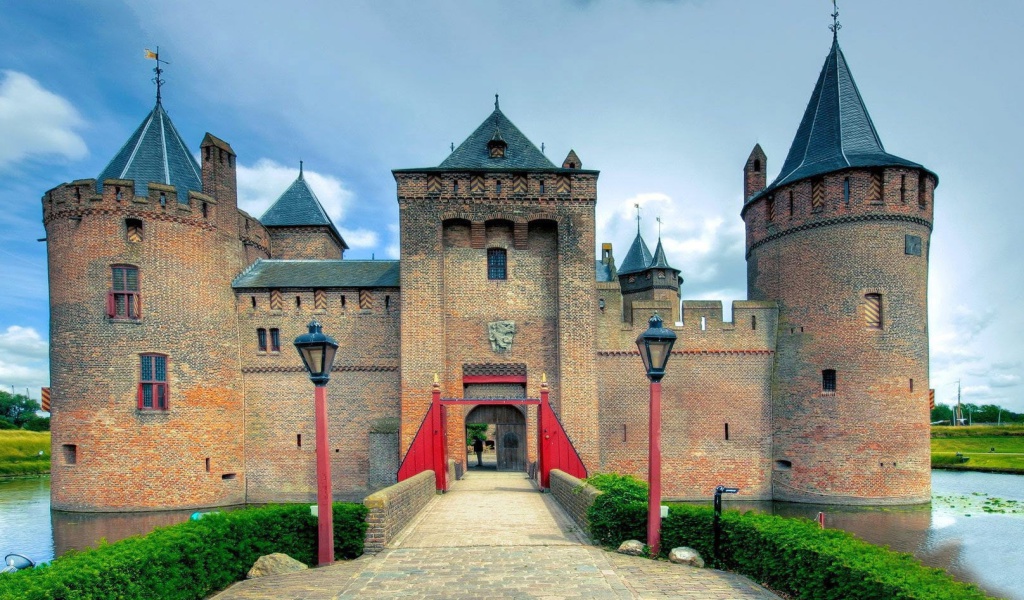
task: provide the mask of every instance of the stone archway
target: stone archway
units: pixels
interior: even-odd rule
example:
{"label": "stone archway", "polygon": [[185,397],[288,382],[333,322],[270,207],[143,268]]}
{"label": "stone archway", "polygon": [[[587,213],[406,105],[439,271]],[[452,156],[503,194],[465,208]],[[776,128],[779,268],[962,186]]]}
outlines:
{"label": "stone archway", "polygon": [[484,405],[475,406],[467,415],[465,419],[465,424],[492,424],[496,425],[495,438],[495,446],[497,458],[497,471],[527,471],[526,418],[522,409],[518,406],[504,405]]}

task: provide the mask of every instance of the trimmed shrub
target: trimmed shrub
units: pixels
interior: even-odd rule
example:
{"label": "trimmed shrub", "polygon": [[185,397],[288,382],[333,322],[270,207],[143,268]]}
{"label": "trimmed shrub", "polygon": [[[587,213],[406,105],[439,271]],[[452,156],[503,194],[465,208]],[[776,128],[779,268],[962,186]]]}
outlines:
{"label": "trimmed shrub", "polygon": [[713,510],[706,506],[673,505],[662,529],[662,555],[666,557],[671,547],[688,546],[700,552],[711,566],[738,572],[795,598],[819,600],[839,600],[848,598],[888,600],[969,600],[989,598],[973,585],[957,582],[943,570],[923,566],[912,556],[867,543],[844,531],[831,529],[822,530],[814,521],[735,511],[723,511],[719,557],[713,556]]}
{"label": "trimmed shrub", "polygon": [[[672,547],[687,546],[696,549],[710,566],[737,572],[797,599],[820,600],[840,600],[850,598],[861,600],[977,600],[989,598],[975,586],[957,582],[943,570],[925,567],[910,555],[872,545],[840,530],[822,530],[814,521],[724,510],[721,519],[722,528],[719,557],[713,554],[713,509],[708,506],[676,504],[670,506],[669,516],[662,522],[661,557],[666,558]],[[586,481],[602,492],[588,510],[592,540],[602,545],[615,547],[627,539],[646,540],[647,486],[634,478],[602,473]]]}
{"label": "trimmed shrub", "polygon": [[[157,598],[175,600],[199,600],[243,578],[256,559],[265,554],[281,552],[309,565],[315,561],[317,542],[317,520],[310,514],[309,505],[274,505],[222,513],[208,513],[200,520],[157,529],[145,536],[132,538],[80,552],[69,552],[47,565],[0,577],[0,599],[45,600],[71,600]],[[366,528],[366,508],[360,504],[336,503],[333,508],[336,558],[353,558],[361,554]]]}
{"label": "trimmed shrub", "polygon": [[602,492],[588,509],[587,515],[590,525],[590,536],[595,543],[607,546],[616,546],[627,540],[646,541],[647,531],[647,484],[633,477],[614,474],[597,474],[584,481]]}

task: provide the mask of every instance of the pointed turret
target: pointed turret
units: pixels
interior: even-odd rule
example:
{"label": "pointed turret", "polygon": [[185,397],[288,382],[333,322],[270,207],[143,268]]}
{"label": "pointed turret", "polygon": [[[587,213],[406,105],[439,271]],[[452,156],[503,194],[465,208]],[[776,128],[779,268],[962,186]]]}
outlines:
{"label": "pointed turret", "polygon": [[571,149],[563,162],[562,167],[564,169],[582,169],[582,162],[577,155],[573,149]]}
{"label": "pointed turret", "polygon": [[97,191],[102,191],[103,182],[108,179],[135,180],[135,195],[142,196],[148,195],[148,184],[152,182],[176,187],[178,202],[188,203],[188,191],[204,192],[199,165],[171,121],[162,105],[159,101],[97,178]]}
{"label": "pointed turret", "polygon": [[642,271],[648,268],[652,261],[652,255],[639,230],[625,257],[621,265],[618,269],[618,276],[633,274]]}
{"label": "pointed turret", "polygon": [[744,202],[752,196],[766,187],[767,157],[760,145],[756,143],[743,169],[744,177]]}
{"label": "pointed turret", "polygon": [[[300,161],[300,172],[297,178],[289,187],[259,219],[270,233],[273,244],[273,257],[286,259],[317,258],[342,258],[344,252],[348,247],[304,177],[303,169]],[[314,234],[312,241],[309,234]]]}
{"label": "pointed turret", "polygon": [[786,184],[835,171],[855,167],[902,167],[922,169],[921,165],[886,152],[858,89],[836,37],[833,37],[833,43],[815,86],[801,122],[779,175],[771,185],[747,198],[748,203]]}
{"label": "pointed turret", "polygon": [[444,169],[553,169],[557,168],[502,112],[496,102],[494,110],[489,117],[438,166]]}

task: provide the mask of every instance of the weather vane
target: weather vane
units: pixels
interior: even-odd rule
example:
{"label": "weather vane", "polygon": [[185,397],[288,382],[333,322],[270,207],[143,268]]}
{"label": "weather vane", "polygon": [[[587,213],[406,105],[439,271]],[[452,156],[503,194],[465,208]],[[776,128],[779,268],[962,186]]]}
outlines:
{"label": "weather vane", "polygon": [[157,104],[161,104],[161,85],[166,82],[161,77],[163,70],[160,65],[162,64],[171,64],[167,61],[161,60],[159,57],[159,45],[155,53],[147,48],[144,51],[145,58],[155,60],[157,64],[154,70],[155,76],[152,81],[156,84],[156,96]]}
{"label": "weather vane", "polygon": [[635,203],[634,206],[635,207],[637,212],[637,215],[636,220],[637,218],[638,236],[640,233],[641,210],[641,207],[639,203]]}
{"label": "weather vane", "polygon": [[838,20],[839,12],[837,6],[837,1],[833,0],[834,11],[831,15],[833,19],[833,24],[828,27],[833,33],[834,39],[838,37],[838,32],[842,27]]}
{"label": "weather vane", "polygon": [[662,220],[660,216],[656,217],[656,221],[658,224],[658,237],[660,241],[661,236]]}

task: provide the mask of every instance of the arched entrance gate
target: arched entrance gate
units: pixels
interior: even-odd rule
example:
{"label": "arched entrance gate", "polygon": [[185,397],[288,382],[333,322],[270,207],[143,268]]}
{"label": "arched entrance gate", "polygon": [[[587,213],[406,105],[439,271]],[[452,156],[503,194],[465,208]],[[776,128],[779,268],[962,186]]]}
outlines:
{"label": "arched entrance gate", "polygon": [[[564,429],[549,403],[549,392],[546,379],[542,379],[540,399],[493,399],[481,398],[461,399],[441,398],[439,382],[435,381],[432,392],[432,403],[399,469],[398,480],[402,481],[427,470],[434,470],[437,491],[447,491],[449,484],[447,466],[447,410],[452,406],[504,407],[512,408],[538,405],[538,450],[537,483],[542,489],[549,488],[549,474],[551,469],[559,469],[579,478],[586,478],[587,471]],[[512,432],[519,446],[525,446],[525,423],[521,435],[508,428],[504,433]],[[525,462],[525,447],[522,455]]]}
{"label": "arched entrance gate", "polygon": [[496,469],[500,471],[527,471],[526,434],[526,415],[521,407],[512,405],[493,405],[485,404],[476,406],[470,410],[465,419],[465,424],[495,424]]}

